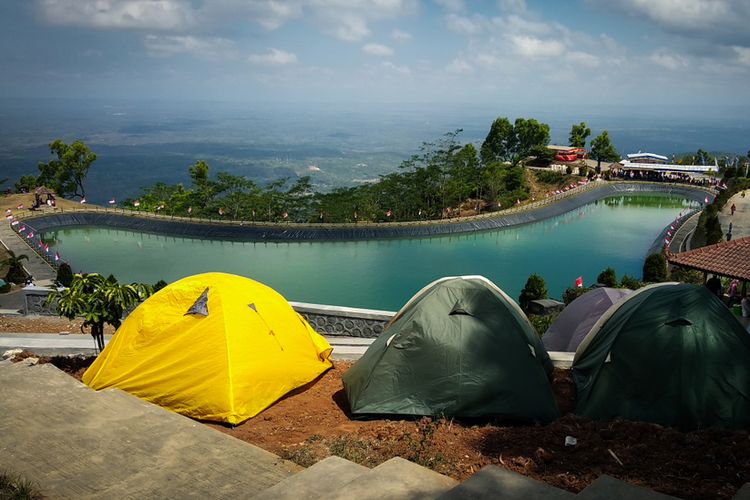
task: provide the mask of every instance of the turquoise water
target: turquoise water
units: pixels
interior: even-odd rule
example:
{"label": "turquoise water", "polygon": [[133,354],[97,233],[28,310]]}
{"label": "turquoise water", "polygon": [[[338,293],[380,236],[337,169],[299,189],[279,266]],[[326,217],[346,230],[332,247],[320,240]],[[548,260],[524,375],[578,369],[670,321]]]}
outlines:
{"label": "turquoise water", "polygon": [[396,310],[424,285],[442,276],[480,274],[489,278],[516,299],[530,273],[536,273],[545,278],[551,297],[560,297],[565,288],[572,286],[576,277],[582,276],[586,285],[593,283],[600,272],[609,265],[616,270],[618,278],[625,274],[640,278],[644,255],[661,230],[693,203],[680,197],[653,195],[613,197],[590,204],[563,215],[535,223],[503,230],[448,237],[347,242],[250,243],[186,239],[105,228],[73,228],[47,232],[43,237],[75,270],[115,275],[121,282],[155,282],[162,278],[168,282],[196,273],[218,271],[244,275],[273,287],[289,300],[336,305]]}

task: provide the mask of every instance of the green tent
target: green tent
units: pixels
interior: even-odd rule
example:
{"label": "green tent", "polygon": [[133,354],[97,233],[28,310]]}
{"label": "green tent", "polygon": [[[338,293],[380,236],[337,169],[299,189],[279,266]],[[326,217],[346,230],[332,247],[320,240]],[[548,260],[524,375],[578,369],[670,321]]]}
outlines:
{"label": "green tent", "polygon": [[427,415],[453,417],[476,417],[499,416],[548,422],[557,417],[558,412],[549,381],[552,364],[537,335],[518,305],[490,281],[479,276],[438,279],[416,294],[399,312],[361,358],[343,375],[343,384],[354,416],[381,415]]}
{"label": "green tent", "polygon": [[572,376],[577,389],[576,413],[594,418],[607,419],[619,418],[657,423],[689,430],[713,426],[742,427],[750,424],[750,336],[720,300],[703,286],[673,283],[664,283],[645,287],[617,302],[600,318],[577,349],[572,368]]}

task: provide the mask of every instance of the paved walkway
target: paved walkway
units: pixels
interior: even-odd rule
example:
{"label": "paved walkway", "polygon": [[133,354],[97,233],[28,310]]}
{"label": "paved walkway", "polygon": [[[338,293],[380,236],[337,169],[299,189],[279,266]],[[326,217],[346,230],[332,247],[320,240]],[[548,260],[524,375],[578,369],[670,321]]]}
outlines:
{"label": "paved walkway", "polygon": [[17,255],[26,255],[29,260],[24,260],[23,265],[36,282],[40,282],[44,280],[54,281],[56,278],[56,270],[36,253],[26,242],[26,240],[13,231],[7,221],[3,221],[0,225],[0,240],[6,247]]}
{"label": "paved walkway", "polygon": [[[750,189],[748,189],[744,198],[741,193],[735,194],[726,204],[719,214],[719,219],[725,238],[728,231],[730,223],[732,224],[732,238],[735,239],[750,236]],[[733,216],[731,213],[731,207],[733,204],[737,207]]]}

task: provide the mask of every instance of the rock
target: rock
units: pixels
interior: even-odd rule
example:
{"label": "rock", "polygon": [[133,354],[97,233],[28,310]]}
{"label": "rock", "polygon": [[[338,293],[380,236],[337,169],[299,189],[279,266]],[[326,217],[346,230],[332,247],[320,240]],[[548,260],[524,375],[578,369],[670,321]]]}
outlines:
{"label": "rock", "polygon": [[38,364],[39,360],[39,358],[33,357],[29,357],[24,359],[19,362],[22,366],[33,366]]}
{"label": "rock", "polygon": [[10,349],[12,350],[8,350],[3,353],[3,359],[8,359],[12,360],[16,355],[24,351],[21,349]]}

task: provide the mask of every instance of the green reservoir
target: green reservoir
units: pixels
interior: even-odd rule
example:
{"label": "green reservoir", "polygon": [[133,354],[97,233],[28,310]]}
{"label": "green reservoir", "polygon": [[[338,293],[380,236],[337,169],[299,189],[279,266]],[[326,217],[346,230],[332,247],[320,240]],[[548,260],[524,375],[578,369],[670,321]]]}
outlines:
{"label": "green reservoir", "polygon": [[155,282],[162,278],[169,282],[188,275],[211,271],[227,272],[246,276],[273,287],[289,300],[325,304],[395,310],[426,284],[441,276],[481,274],[489,278],[516,299],[530,273],[537,273],[544,277],[551,297],[559,298],[565,288],[572,286],[576,277],[582,276],[586,285],[592,284],[603,269],[611,265],[620,277],[624,274],[640,278],[643,258],[656,237],[681,211],[694,207],[696,203],[679,196],[653,194],[616,196],[594,202],[562,215],[531,224],[493,231],[435,238],[322,242],[235,242],[188,239],[100,227],[74,227],[45,232],[44,238],[75,271],[113,274],[122,282]]}

